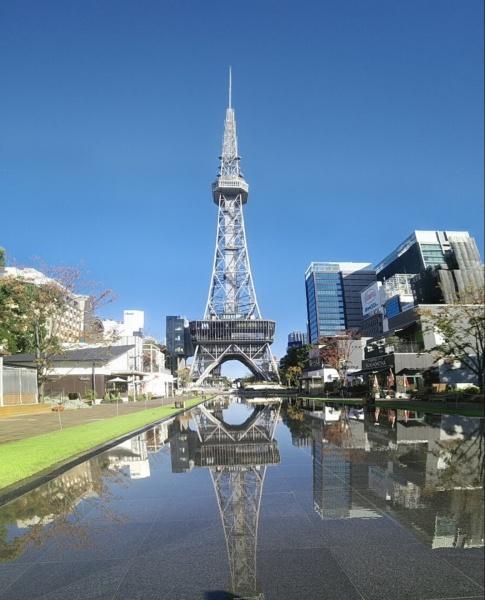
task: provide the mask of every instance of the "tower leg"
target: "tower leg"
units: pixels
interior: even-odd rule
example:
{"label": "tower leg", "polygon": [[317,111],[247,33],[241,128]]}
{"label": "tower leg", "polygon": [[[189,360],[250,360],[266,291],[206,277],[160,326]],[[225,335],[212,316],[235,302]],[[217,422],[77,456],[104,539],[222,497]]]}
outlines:
{"label": "tower leg", "polygon": [[220,373],[220,368],[223,363],[229,360],[235,360],[240,362],[246,366],[256,377],[263,381],[279,380],[279,376],[276,364],[268,343],[260,344],[233,344],[206,346],[201,344],[197,346],[191,368],[191,375],[196,381],[196,385],[200,385],[212,373]]}

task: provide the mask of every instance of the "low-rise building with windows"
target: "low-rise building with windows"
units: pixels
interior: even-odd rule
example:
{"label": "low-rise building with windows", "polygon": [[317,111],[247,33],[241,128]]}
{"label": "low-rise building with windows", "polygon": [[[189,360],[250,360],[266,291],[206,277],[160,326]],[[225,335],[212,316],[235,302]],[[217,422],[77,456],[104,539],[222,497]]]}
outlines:
{"label": "low-rise building with windows", "polygon": [[[134,345],[115,345],[105,346],[84,347],[72,350],[68,350],[59,355],[50,358],[51,366],[48,371],[44,392],[46,396],[76,394],[80,397],[84,398],[88,396],[91,390],[95,390],[96,397],[103,398],[107,392],[116,391],[122,396],[137,396],[145,393],[160,397],[172,395],[173,391],[173,377],[169,371],[159,367],[149,371],[142,368],[138,369],[133,361]],[[27,354],[18,354],[4,357],[5,366],[26,367],[35,368],[35,356]]]}
{"label": "low-rise building with windows", "polygon": [[430,327],[425,314],[450,310],[450,305],[437,304],[425,305],[419,304],[388,319],[388,330],[384,335],[368,340],[364,350],[364,358],[360,375],[366,378],[370,388],[377,388],[381,391],[391,390],[397,394],[405,396],[424,387],[440,389],[444,387],[461,388],[479,385],[477,376],[457,360],[452,361],[443,359],[433,350],[444,341],[439,332]]}

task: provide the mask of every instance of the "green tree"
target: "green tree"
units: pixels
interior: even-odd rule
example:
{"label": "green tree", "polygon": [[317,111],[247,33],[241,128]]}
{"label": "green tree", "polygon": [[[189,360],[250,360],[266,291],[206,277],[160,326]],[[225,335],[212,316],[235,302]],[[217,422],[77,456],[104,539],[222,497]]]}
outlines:
{"label": "green tree", "polygon": [[485,391],[485,317],[484,288],[475,288],[463,291],[455,303],[431,308],[427,308],[419,310],[424,334],[428,333],[437,334],[441,338],[437,344],[427,351],[435,355],[437,361],[443,359],[450,362],[457,361],[475,375],[481,393]]}
{"label": "green tree", "polygon": [[302,372],[301,367],[297,366],[289,366],[285,371],[287,383],[288,387],[298,387],[298,379]]}
{"label": "green tree", "polygon": [[190,369],[186,367],[182,367],[177,370],[177,375],[180,387],[183,388],[187,387],[191,381],[190,370]]}
{"label": "green tree", "polygon": [[286,355],[280,360],[280,374],[281,380],[287,382],[288,386],[292,385],[295,380],[302,371],[309,366],[309,352],[312,346],[308,345],[304,346],[300,347],[289,348]]}
{"label": "green tree", "polygon": [[[36,367],[40,399],[44,399],[44,386],[51,370],[53,357],[68,349],[68,340],[71,336],[69,312],[74,308],[76,300],[75,288],[79,280],[80,275],[78,270],[66,266],[50,270],[50,275],[35,283],[22,277],[8,276],[0,278],[0,351],[7,354],[25,353],[34,355],[34,363]],[[100,303],[111,300],[111,293],[107,290],[96,296],[89,296],[92,309]],[[104,340],[102,332],[93,328],[92,332],[84,333],[84,341],[99,342]],[[78,342],[80,338],[71,341]]]}
{"label": "green tree", "polygon": [[28,318],[27,316],[30,308],[30,296],[34,290],[24,288],[19,285],[17,281],[10,278],[0,279],[0,351],[7,354],[23,352],[29,352],[34,346],[34,334],[33,329],[29,327]]}
{"label": "green tree", "polygon": [[52,356],[61,352],[61,345],[58,334],[58,329],[67,308],[64,290],[58,284],[52,283],[37,285],[18,278],[6,277],[0,280],[0,341],[3,351],[10,354],[20,353],[33,353],[38,376],[39,391],[42,398]]}
{"label": "green tree", "polygon": [[437,441],[433,454],[443,464],[438,474],[438,485],[447,489],[457,488],[458,489],[482,487],[485,481],[485,423],[483,419],[478,420],[473,429],[462,428],[459,433],[455,431],[448,439]]}

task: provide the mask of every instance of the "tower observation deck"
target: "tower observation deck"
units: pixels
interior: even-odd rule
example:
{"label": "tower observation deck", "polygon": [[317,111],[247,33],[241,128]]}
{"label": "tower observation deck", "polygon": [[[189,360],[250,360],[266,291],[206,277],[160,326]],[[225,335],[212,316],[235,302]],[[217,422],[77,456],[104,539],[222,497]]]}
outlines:
{"label": "tower observation deck", "polygon": [[229,360],[238,360],[248,367],[255,376],[263,380],[278,379],[277,367],[270,348],[274,338],[275,322],[262,319],[256,296],[249,260],[242,207],[248,200],[249,187],[240,168],[236,128],[235,113],[232,107],[232,82],[230,73],[229,80],[229,105],[226,111],[222,149],[218,174],[212,186],[213,199],[218,208],[216,243],[211,280],[204,318],[190,323],[190,330],[196,350],[190,372],[199,385],[210,373],[219,369],[221,364]]}

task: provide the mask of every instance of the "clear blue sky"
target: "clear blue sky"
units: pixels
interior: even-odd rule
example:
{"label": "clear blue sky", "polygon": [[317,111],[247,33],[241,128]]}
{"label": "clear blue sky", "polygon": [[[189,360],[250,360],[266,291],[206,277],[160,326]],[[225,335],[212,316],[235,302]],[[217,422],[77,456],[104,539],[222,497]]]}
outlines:
{"label": "clear blue sky", "polygon": [[41,256],[50,264],[86,265],[90,276],[116,292],[118,299],[104,313],[119,319],[124,308],[145,309],[147,332],[163,337],[165,314],[184,314],[193,318],[202,317],[209,282],[216,223],[216,208],[211,199],[210,184],[216,174],[226,102],[227,65],[233,65],[233,92],[243,169],[251,188],[245,216],[254,277],[263,316],[277,320],[276,355],[283,355],[288,331],[305,327],[304,271],[311,260],[378,261],[414,229],[469,229],[483,248],[483,37],[483,0],[357,0],[281,1],[117,0],[41,1],[4,0],[0,5],[0,243],[16,263],[29,264],[33,256]]}

